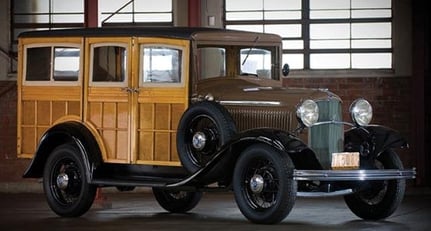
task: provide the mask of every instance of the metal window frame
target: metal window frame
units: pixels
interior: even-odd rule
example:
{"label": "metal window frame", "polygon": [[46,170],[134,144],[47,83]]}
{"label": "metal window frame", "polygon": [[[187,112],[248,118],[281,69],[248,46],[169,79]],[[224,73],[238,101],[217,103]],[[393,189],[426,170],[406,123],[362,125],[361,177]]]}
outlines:
{"label": "metal window frame", "polygon": [[[303,40],[303,49],[287,49],[283,48],[282,54],[303,54],[304,60],[304,66],[302,70],[306,71],[311,70],[320,70],[318,69],[310,69],[310,58],[311,54],[326,53],[333,53],[331,54],[344,53],[354,54],[363,53],[389,53],[393,54],[393,36],[391,36],[391,48],[355,48],[333,49],[310,49],[310,24],[327,24],[346,23],[351,25],[355,23],[389,22],[393,25],[393,12],[389,18],[358,18],[310,19],[310,0],[301,0],[301,19],[285,20],[240,20],[228,21],[226,18],[226,12],[248,12],[246,11],[227,11],[226,8],[226,0],[225,0],[224,5],[223,19],[224,27],[228,25],[260,25],[295,24],[301,26],[301,37],[289,38],[283,38],[283,41],[294,40]],[[342,70],[357,70],[352,67],[352,55],[350,58],[350,67]],[[383,69],[381,70],[393,70],[393,59],[391,68]],[[377,70],[373,68],[365,69],[366,70]],[[351,36],[347,40],[353,41]],[[331,69],[319,69],[322,70],[333,70]],[[264,8],[261,12],[266,12]],[[393,6],[391,6],[391,10],[393,10]],[[352,8],[349,9],[351,12]]]}

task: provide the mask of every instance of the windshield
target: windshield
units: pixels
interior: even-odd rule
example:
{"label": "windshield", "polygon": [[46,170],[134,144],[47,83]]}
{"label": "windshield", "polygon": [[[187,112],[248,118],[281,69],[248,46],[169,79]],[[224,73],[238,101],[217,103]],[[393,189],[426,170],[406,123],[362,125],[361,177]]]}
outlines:
{"label": "windshield", "polygon": [[260,78],[264,78],[271,79],[271,51],[264,49],[251,48],[247,49],[241,49],[240,53],[241,55],[241,64],[240,68],[241,72],[241,75],[254,75]]}
{"label": "windshield", "polygon": [[275,68],[278,67],[277,47],[269,47],[225,46],[204,46],[198,47],[197,58],[197,65],[199,80],[220,77],[229,77],[248,76],[254,78],[270,79],[279,80],[279,70]]}

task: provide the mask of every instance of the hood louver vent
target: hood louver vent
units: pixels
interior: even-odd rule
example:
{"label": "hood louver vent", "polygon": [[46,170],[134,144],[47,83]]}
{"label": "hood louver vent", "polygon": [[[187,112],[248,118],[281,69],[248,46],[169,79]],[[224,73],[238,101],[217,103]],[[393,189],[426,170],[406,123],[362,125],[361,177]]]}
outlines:
{"label": "hood louver vent", "polygon": [[292,124],[292,113],[285,108],[263,107],[257,107],[253,108],[247,107],[248,108],[240,107],[230,106],[227,107],[233,118],[236,123],[237,129],[239,131],[241,131],[253,128],[264,128],[262,127],[281,129],[281,130],[290,131]]}

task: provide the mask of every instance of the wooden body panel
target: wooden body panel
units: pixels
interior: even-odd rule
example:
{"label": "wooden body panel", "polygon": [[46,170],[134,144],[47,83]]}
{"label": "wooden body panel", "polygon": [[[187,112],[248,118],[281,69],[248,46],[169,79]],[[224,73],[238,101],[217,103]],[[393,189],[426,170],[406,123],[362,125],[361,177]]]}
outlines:
{"label": "wooden body panel", "polygon": [[176,132],[180,118],[187,106],[187,101],[184,100],[184,88],[156,89],[145,89],[139,94],[138,103],[138,123],[137,128],[138,146],[138,155],[136,161],[139,163],[151,163],[153,164],[158,162],[170,165],[180,165],[176,148]]}
{"label": "wooden body panel", "polygon": [[81,87],[38,87],[40,86],[27,87],[23,86],[21,100],[18,104],[22,114],[21,119],[18,123],[20,124],[20,137],[21,137],[18,148],[20,154],[28,156],[33,154],[42,135],[53,125],[59,120],[66,116],[69,117],[80,118],[82,110],[81,105]]}
{"label": "wooden body panel", "polygon": [[44,84],[39,82],[25,81],[26,64],[25,57],[25,48],[30,47],[55,46],[68,46],[78,48],[82,47],[82,43],[83,39],[79,37],[68,37],[66,38],[24,38],[20,40],[18,47],[19,56],[18,65],[18,85],[17,118],[17,153],[19,158],[32,158],[39,142],[42,136],[47,130],[58,122],[67,118],[66,120],[79,120],[82,116],[82,69],[79,74],[78,81],[68,82],[63,82]]}
{"label": "wooden body panel", "polygon": [[[99,145],[104,162],[111,163],[129,163],[155,165],[176,166],[181,166],[176,149],[176,132],[181,116],[188,106],[189,96],[188,78],[189,72],[190,41],[185,39],[157,38],[123,36],[113,37],[89,37],[83,38],[68,37],[60,38],[21,38],[19,47],[20,57],[19,63],[18,112],[19,116],[18,127],[18,156],[29,158],[33,157],[42,135],[55,124],[68,121],[77,121],[82,123],[91,131]],[[59,45],[70,45],[80,48],[80,68],[78,81],[68,82],[51,81],[25,82],[25,51],[27,47],[37,47],[52,46],[53,43]],[[143,59],[142,49],[149,46],[158,47],[165,46],[179,50],[181,54],[180,81],[175,83],[143,83],[142,77]],[[124,57],[110,55],[98,56],[108,59],[99,61],[105,63],[105,68],[113,65],[124,65],[123,69],[115,68],[116,72],[123,72],[124,78],[120,81],[111,82],[107,80],[100,81],[97,76],[104,72],[93,72],[95,49],[105,46],[118,47],[125,50]]]}
{"label": "wooden body panel", "polygon": [[[121,93],[121,89],[110,88],[106,89],[101,89],[91,88],[90,87],[86,105],[86,123],[91,123],[97,129],[98,133],[105,144],[106,149],[106,153],[104,153],[104,159],[108,162],[123,163],[127,163],[130,161],[129,154],[129,109],[130,107],[127,93]],[[111,93],[104,94],[109,91]],[[113,92],[117,92],[117,94],[113,94]]]}

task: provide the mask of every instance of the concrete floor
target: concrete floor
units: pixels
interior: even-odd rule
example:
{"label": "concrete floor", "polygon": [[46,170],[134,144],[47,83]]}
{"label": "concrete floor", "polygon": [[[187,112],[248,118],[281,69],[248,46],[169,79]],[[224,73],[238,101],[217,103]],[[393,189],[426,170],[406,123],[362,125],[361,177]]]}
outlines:
{"label": "concrete floor", "polygon": [[292,211],[284,221],[276,225],[258,225],[248,222],[241,214],[234,201],[233,194],[227,193],[206,193],[198,206],[189,213],[185,214],[169,214],[159,207],[151,193],[110,192],[101,194],[106,200],[97,200],[89,212],[78,218],[63,218],[56,216],[49,208],[42,193],[6,193],[0,194],[0,230],[4,231],[9,230],[74,230],[118,230],[122,231],[131,230],[231,230],[285,230],[311,230],[315,231],[326,230],[371,230],[375,231],[384,230],[396,231],[417,230],[431,230],[431,194],[406,195],[402,204],[394,214],[384,221],[363,221],[351,213],[341,197],[329,198],[298,198]]}

